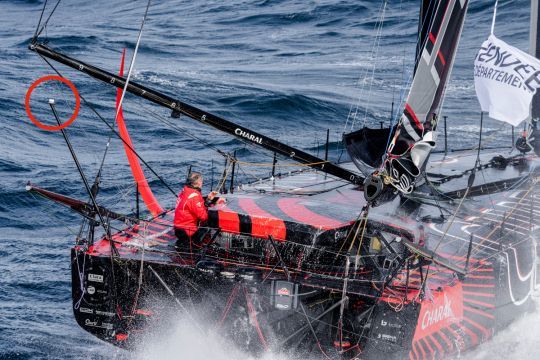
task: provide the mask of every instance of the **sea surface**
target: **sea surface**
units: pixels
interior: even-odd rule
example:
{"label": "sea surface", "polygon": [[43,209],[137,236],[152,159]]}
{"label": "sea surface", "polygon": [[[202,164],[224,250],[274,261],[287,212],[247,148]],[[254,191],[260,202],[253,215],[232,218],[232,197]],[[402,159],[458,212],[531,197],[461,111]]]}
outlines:
{"label": "sea surface", "polygon": [[[415,51],[419,1],[332,0],[186,1],[169,0],[151,2],[131,79],[322,157],[327,128],[330,132],[330,158],[344,161],[340,142],[341,134],[366,124],[371,126],[388,125],[401,111],[410,83]],[[40,57],[28,50],[43,6],[43,0],[1,0],[0,5],[0,289],[0,359],[44,359],[161,358],[206,359],[247,358],[246,354],[222,347],[218,338],[204,340],[180,318],[177,327],[150,339],[132,354],[102,342],[78,327],[72,315],[69,250],[73,244],[81,219],[67,209],[25,192],[27,182],[80,199],[87,199],[83,184],[60,133],[41,130],[28,119],[24,104],[27,90],[38,78],[55,73]],[[271,155],[187,118],[171,119],[168,111],[128,94],[124,101],[125,117],[137,150],[148,163],[177,192],[190,166],[205,173],[208,189],[223,169],[223,156],[216,151],[236,152],[241,161],[271,163]],[[39,37],[51,46],[84,61],[117,73],[122,50],[127,49],[127,66],[131,61],[147,1],[143,0],[62,0]],[[478,137],[480,112],[472,80],[473,58],[489,34],[494,1],[472,0],[443,109],[448,121],[448,147],[457,149],[475,146]],[[468,359],[540,359],[540,313],[522,319],[481,347],[461,357]],[[111,131],[84,103],[75,122],[66,129],[87,177],[92,182],[100,165]],[[134,212],[134,187],[120,141],[112,137],[104,164],[99,203],[118,212]],[[496,35],[514,46],[528,51],[529,2],[525,0],[501,0],[495,30]],[[62,75],[70,79],[84,97],[108,122],[113,122],[115,89],[55,63]],[[54,97],[62,120],[69,118],[75,104],[68,88],[55,82],[37,86],[29,103],[33,115],[45,124],[54,125],[47,100]],[[485,144],[503,148],[510,145],[510,127],[486,119],[484,128]],[[158,179],[147,171],[151,186],[164,206],[173,206],[175,198]],[[252,181],[269,174],[267,167],[242,166],[236,181]],[[268,354],[264,359],[288,359],[286,354]],[[49,0],[42,24],[57,1]]]}

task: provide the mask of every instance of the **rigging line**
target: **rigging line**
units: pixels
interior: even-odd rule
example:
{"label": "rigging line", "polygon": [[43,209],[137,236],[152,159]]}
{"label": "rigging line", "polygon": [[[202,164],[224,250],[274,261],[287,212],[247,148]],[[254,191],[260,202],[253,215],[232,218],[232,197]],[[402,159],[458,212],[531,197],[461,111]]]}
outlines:
{"label": "rigging line", "polygon": [[[387,1],[384,1],[384,4],[379,22],[379,26],[377,30],[376,45],[375,49],[374,60],[376,60],[378,57],[382,35],[387,6]],[[372,92],[373,83],[374,81],[375,71],[377,67],[376,64],[378,62],[373,60],[373,65],[371,71],[370,81],[368,91],[368,97],[366,105],[364,107],[364,127],[367,120],[367,115],[368,109],[371,104]],[[356,117],[354,120],[356,121]]]}
{"label": "rigging line", "polygon": [[[92,190],[93,196],[97,198],[97,195],[99,191],[99,186],[103,167],[110,143],[113,134],[111,132],[108,139],[106,145],[105,150],[101,160],[100,166],[97,173],[91,188]],[[55,85],[62,98],[67,107],[68,101],[62,93],[61,87],[59,83]],[[81,127],[78,131],[82,131],[86,136],[88,136],[87,132]],[[84,218],[81,226],[84,225],[86,218]],[[96,160],[97,162],[97,155]]]}
{"label": "rigging line", "polygon": [[[355,103],[351,103],[349,110],[343,130],[343,134],[346,132],[349,120],[352,118],[353,114],[355,115],[358,109],[360,101],[364,92],[364,86],[367,75],[369,71],[368,67],[365,68],[363,78],[361,74],[356,81],[356,86],[361,85],[360,89],[360,93],[357,98]],[[386,0],[383,0],[379,9],[379,14],[382,10],[382,8]],[[375,45],[376,38],[373,43],[371,53],[373,53],[373,48]],[[375,22],[374,29],[375,30],[379,22]],[[355,109],[353,113],[353,108]],[[352,130],[352,124],[351,127]]]}
{"label": "rigging line", "polygon": [[[337,253],[333,263],[337,260],[337,256],[348,256],[342,254],[343,248],[347,240],[354,231],[355,233],[352,239],[351,238],[351,243],[348,250],[349,254],[358,235],[359,230],[362,225],[362,222],[366,222],[364,223],[367,224],[368,218],[367,219],[368,212],[367,203],[360,212],[354,223],[352,224],[351,228],[344,239],[345,239]],[[356,231],[354,230],[356,225]]]}
{"label": "rigging line", "polygon": [[[205,146],[215,151],[219,154],[225,157],[230,156],[214,145],[194,135],[187,130],[181,127],[176,123],[174,123],[148,107],[144,105],[138,104],[142,109],[155,119],[161,122],[177,132],[187,136],[199,142]],[[254,145],[242,139],[234,139],[239,141],[246,146],[252,151],[257,154],[265,157],[274,158],[269,154],[264,152]],[[294,165],[302,167],[302,164],[301,163]]]}
{"label": "rigging line", "polygon": [[[471,253],[471,257],[481,252],[481,250],[478,250],[486,240],[490,240],[489,238],[500,228],[501,224],[506,222],[507,218],[508,219],[512,217],[513,213],[528,195],[535,187],[533,184],[526,193],[525,193],[511,210],[510,213],[506,214],[499,225],[495,226],[493,230],[486,237],[482,237],[481,241],[477,245],[476,243],[473,250],[477,250]],[[479,259],[479,261],[484,261],[494,257],[504,252],[506,250],[499,250],[487,257]],[[514,247],[526,241],[529,241],[529,238],[525,238],[512,244]],[[481,264],[475,268],[469,269],[468,273],[470,273],[486,264]],[[496,239],[497,240],[502,239],[503,237]],[[439,271],[433,274],[441,272]]]}
{"label": "rigging line", "polygon": [[494,35],[494,31],[496,19],[498,3],[498,0],[496,0],[495,3],[493,13],[492,23],[491,28],[491,35]]}
{"label": "rigging line", "polygon": [[[70,141],[65,129],[60,129],[63,136],[79,172],[92,203],[97,215],[100,219],[101,225],[105,230],[107,239],[111,240],[111,233],[108,225],[105,221],[102,214],[101,215],[101,210],[96,201],[92,193],[91,189],[84,173],[76,155]],[[50,100],[49,104],[59,126],[61,125],[54,103]],[[113,249],[116,250],[114,246],[112,240],[111,243],[111,255],[112,257]]]}
{"label": "rigging line", "polygon": [[[375,25],[376,33],[373,45],[372,44],[371,55],[372,64],[371,68],[371,76],[368,76],[370,69],[366,69],[366,74],[363,81],[363,87],[366,82],[369,78],[368,104],[364,106],[364,126],[367,113],[368,107],[371,97],[371,92],[374,79],[374,74],[376,67],[376,60],[378,56],[380,45],[380,41],[382,37],[382,28],[386,12],[387,2],[388,1],[384,0],[381,5],[380,11],[380,15]],[[360,104],[360,96],[357,101],[351,125],[351,131],[354,127],[358,116],[358,112]],[[362,94],[364,91],[364,86],[362,89]]]}
{"label": "rigging line", "polygon": [[[135,315],[136,309],[138,305],[139,298],[141,289],[143,283],[144,265],[145,247],[146,249],[145,239],[147,235],[147,229],[148,223],[144,222],[142,223],[143,230],[143,235],[141,236],[142,244],[141,257],[139,273],[138,280],[138,284],[131,312],[131,315]],[[128,320],[129,327],[134,318],[133,316],[132,318]]]}
{"label": "rigging line", "polygon": [[453,224],[460,209],[465,199],[468,195],[474,183],[477,168],[480,161],[480,154],[482,137],[483,121],[483,112],[482,114],[480,123],[479,146],[478,144],[477,158],[473,169],[468,179],[468,184],[467,188],[456,209],[452,215],[452,219],[448,224],[441,238],[433,251],[436,252],[439,247],[442,243],[446,236],[450,228]]}
{"label": "rigging line", "polygon": [[127,90],[134,66],[140,43],[142,35],[144,25],[147,18],[148,13],[151,1],[152,0],[148,0],[144,15],[141,24],[133,56],[131,60],[129,69],[125,84],[122,93],[117,110],[115,118],[115,122],[117,121],[119,113],[120,112],[124,97]]}
{"label": "rigging line", "polygon": [[[137,157],[160,181],[175,197],[176,193],[160,175],[149,165],[131,145],[126,142],[119,133],[115,130],[113,126],[108,123],[99,113],[95,108],[83,95],[79,93],[79,97],[83,100],[84,104],[88,106],[104,124],[106,124],[109,128]],[[61,73],[45,58],[41,54],[37,54],[60,76],[63,77]]]}
{"label": "rigging line", "polygon": [[62,0],[58,0],[56,4],[53,9],[49,15],[47,19],[42,26],[37,34],[34,38],[36,38],[40,36],[40,35],[47,26],[49,21],[59,5],[61,1]]}
{"label": "rigging line", "polygon": [[[485,260],[486,261],[495,257],[507,251],[507,249],[502,249],[504,250],[500,250],[496,251],[490,255],[483,258],[479,259],[478,260],[479,265],[469,269],[468,272],[469,274],[485,266],[486,266]],[[526,237],[516,242],[512,243],[513,247],[515,247],[527,241],[531,241],[530,237]],[[432,275],[434,275],[445,272],[445,270],[438,270],[440,271],[433,272]],[[475,254],[471,254],[471,258],[476,254],[480,252],[482,251],[480,250],[475,253]],[[465,262],[460,262],[459,264],[465,265]],[[503,239],[501,238],[500,238],[496,240]],[[533,239],[532,239],[533,242],[535,240]]]}
{"label": "rigging line", "polygon": [[[151,0],[148,0],[147,6],[144,14],[139,33],[133,57],[132,57],[129,70],[128,75],[126,79],[126,83],[122,92],[121,98],[118,105],[113,126],[113,128],[118,120],[118,116],[122,108],[123,101],[130,79],[135,62],[136,57],[142,34],[143,27],[146,20]],[[96,191],[99,184],[103,168],[113,134],[113,132],[111,132],[107,141],[104,152],[98,172],[94,181],[94,186],[96,187]]]}
{"label": "rigging line", "polygon": [[46,8],[47,2],[49,0],[45,0],[44,3],[43,8],[41,12],[39,20],[37,24],[35,32],[33,37],[32,42],[36,42],[37,36],[38,36],[38,32],[44,13]]}
{"label": "rigging line", "polygon": [[218,187],[215,191],[221,193],[221,191],[224,185],[225,184],[228,177],[229,170],[231,169],[234,163],[232,161],[227,167],[224,174],[223,175],[222,180]]}
{"label": "rigging line", "polygon": [[148,107],[140,104],[138,105],[151,116],[157,120],[161,122],[180,133],[188,136],[204,145],[204,146],[212,149],[217,152],[221,155],[225,156],[224,151],[220,149],[208,142],[192,134],[188,131],[182,128],[178,125],[170,121],[161,115],[154,111]]}
{"label": "rigging line", "polygon": [[[513,214],[518,207],[525,199],[528,195],[535,187],[534,185],[530,187],[530,188],[516,204],[507,215],[503,216],[502,222],[495,226],[487,236],[483,237],[481,241],[477,244],[475,246],[474,250],[476,250],[484,243],[486,239],[490,239],[490,238],[497,230],[501,228],[502,224],[506,222]],[[473,255],[477,253],[479,251],[474,251]]]}

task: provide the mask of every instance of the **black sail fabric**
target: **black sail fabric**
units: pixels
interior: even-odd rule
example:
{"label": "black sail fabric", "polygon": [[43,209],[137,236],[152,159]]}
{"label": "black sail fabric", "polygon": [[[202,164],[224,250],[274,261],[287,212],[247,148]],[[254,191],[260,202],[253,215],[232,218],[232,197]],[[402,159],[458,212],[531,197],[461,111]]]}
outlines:
{"label": "black sail fabric", "polygon": [[343,135],[343,143],[344,143],[348,153],[352,160],[361,172],[365,175],[371,174],[375,168],[378,168],[382,163],[382,159],[386,151],[387,144],[390,137],[390,128],[376,129],[372,129],[365,127],[357,131]]}

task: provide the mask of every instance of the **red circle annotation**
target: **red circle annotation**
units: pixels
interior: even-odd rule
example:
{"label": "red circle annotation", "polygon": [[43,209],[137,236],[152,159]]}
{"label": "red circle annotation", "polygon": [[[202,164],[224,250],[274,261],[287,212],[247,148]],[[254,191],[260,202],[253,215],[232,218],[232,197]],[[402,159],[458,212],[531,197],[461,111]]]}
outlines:
{"label": "red circle annotation", "polygon": [[[75,86],[72,82],[67,79],[60,76],[52,75],[47,75],[49,76],[44,76],[35,81],[29,88],[26,94],[25,101],[25,106],[27,114],[30,119],[35,125],[41,129],[49,131],[56,131],[61,130],[65,128],[71,124],[77,117],[79,112],[80,106],[80,97],[78,92]],[[65,122],[59,125],[53,126],[44,124],[37,119],[32,113],[30,107],[30,103],[31,95],[37,86],[48,81],[58,81],[67,85],[72,91],[75,98],[75,108],[71,117]]]}

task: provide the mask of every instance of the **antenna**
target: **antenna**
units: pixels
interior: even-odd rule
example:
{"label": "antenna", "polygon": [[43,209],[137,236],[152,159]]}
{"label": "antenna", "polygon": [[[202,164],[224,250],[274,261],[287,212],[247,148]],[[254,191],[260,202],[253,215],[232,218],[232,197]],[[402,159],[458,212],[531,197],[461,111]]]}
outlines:
{"label": "antenna", "polygon": [[[86,190],[89,196],[95,212],[99,219],[101,224],[106,232],[106,236],[110,243],[111,249],[117,256],[118,252],[111,238],[110,228],[109,228],[108,224],[104,219],[98,206],[90,186],[77,157],[67,134],[65,130],[62,127],[60,130],[63,136],[67,146],[74,161],[78,171],[83,181]],[[62,125],[55,107],[55,101],[52,97],[48,102],[50,106],[54,116],[59,126]]]}

